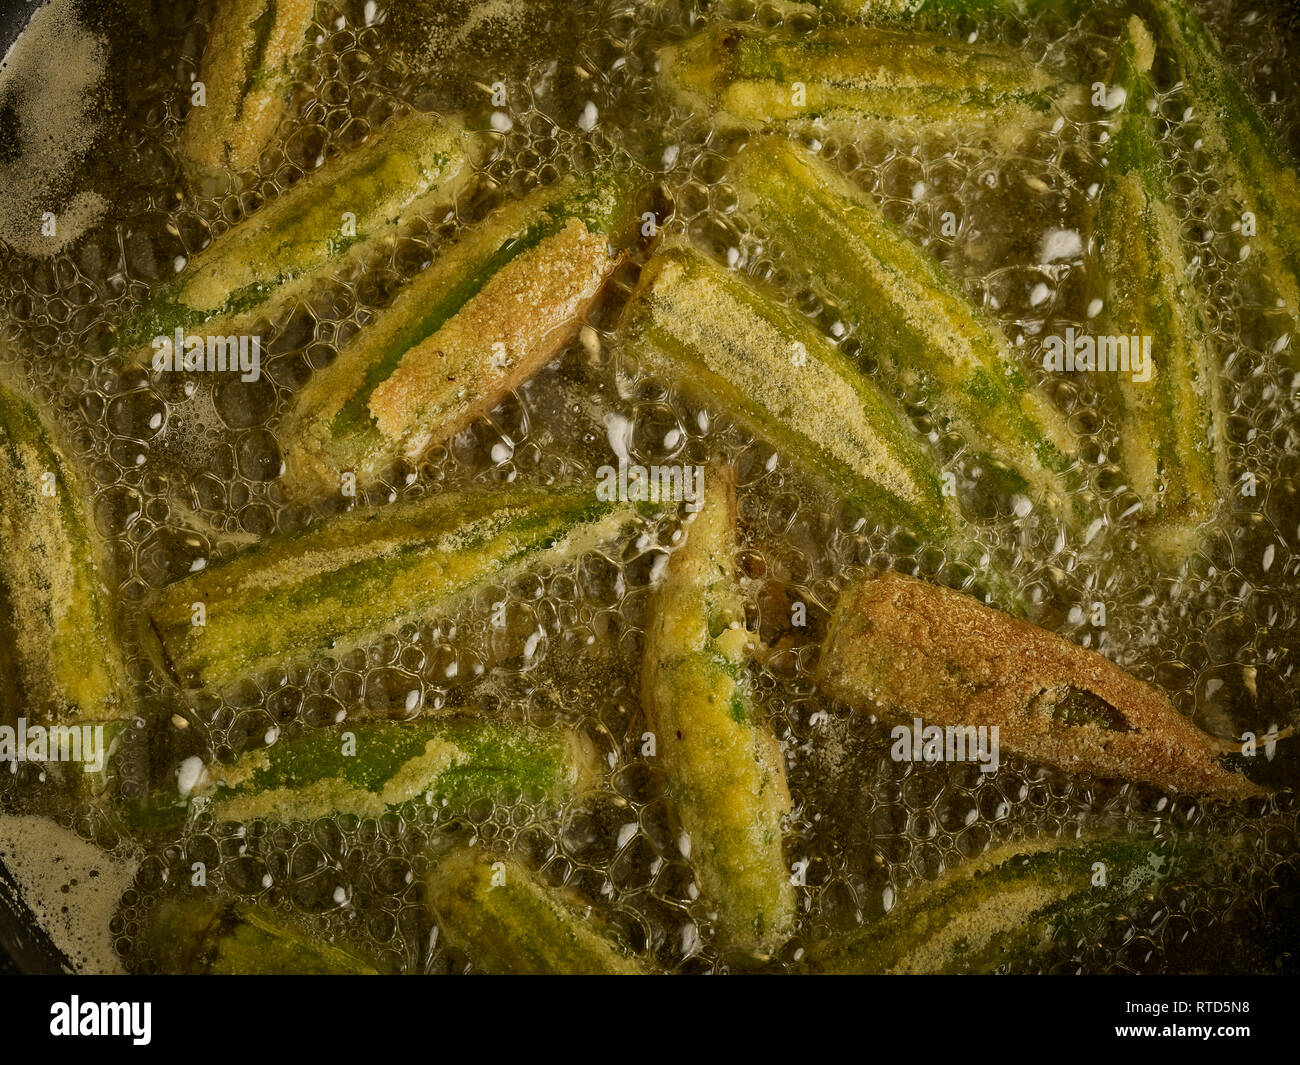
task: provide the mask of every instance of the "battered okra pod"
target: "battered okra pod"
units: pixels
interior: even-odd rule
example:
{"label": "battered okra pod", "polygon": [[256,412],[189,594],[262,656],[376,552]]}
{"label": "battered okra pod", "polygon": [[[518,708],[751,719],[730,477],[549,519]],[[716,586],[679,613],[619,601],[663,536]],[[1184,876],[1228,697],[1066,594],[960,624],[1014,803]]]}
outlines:
{"label": "battered okra pod", "polygon": [[306,731],[243,755],[231,765],[189,759],[179,767],[176,790],[158,792],[125,814],[133,824],[145,828],[182,821],[189,810],[202,807],[220,821],[306,821],[343,814],[370,818],[412,803],[462,810],[477,800],[559,803],[569,796],[585,793],[599,780],[600,767],[594,746],[572,729],[538,727],[479,718],[435,717],[406,721],[362,722]]}
{"label": "battered okra pod", "polygon": [[745,673],[754,637],[744,628],[744,604],[734,572],[736,504],[733,474],[728,467],[712,466],[706,470],[703,506],[687,527],[686,540],[671,556],[649,608],[642,676],[642,701],[648,730],[653,733],[677,817],[689,842],[689,854],[703,897],[716,909],[719,938],[728,945],[773,951],[793,932],[795,893],[782,855],[782,819],[792,808],[780,745],[757,716],[752,685]]}
{"label": "battered okra pod", "polygon": [[337,491],[342,473],[353,473],[361,486],[373,482],[400,458],[415,460],[432,444],[449,439],[562,351],[571,340],[619,259],[609,244],[622,227],[627,205],[625,181],[610,170],[576,180],[566,180],[502,207],[446,249],[324,370],[313,377],[296,398],[282,431],[288,480],[295,490]]}
{"label": "battered okra pod", "polygon": [[[1108,171],[1098,213],[1100,276],[1093,281],[1092,306],[1100,308],[1095,327],[1109,343],[1126,342],[1130,365],[1101,366],[1108,357],[1099,346],[1097,380],[1120,425],[1119,456],[1131,487],[1141,500],[1153,552],[1161,561],[1181,559],[1194,550],[1199,540],[1197,528],[1212,518],[1229,491],[1224,416],[1218,364],[1204,330],[1198,286],[1182,248],[1179,215],[1171,205],[1171,189],[1156,143],[1152,114],[1156,94],[1149,73],[1154,54],[1152,39],[1141,21],[1132,17],[1114,77],[1127,94],[1107,155]],[[1135,356],[1142,349],[1149,354],[1139,363]]]}
{"label": "battered okra pod", "polygon": [[198,79],[203,85],[203,104],[191,107],[180,142],[181,156],[195,169],[228,167],[242,171],[253,167],[279,127],[291,99],[291,90],[314,17],[315,0],[223,0],[209,28]]}
{"label": "battered okra pod", "polygon": [[[1300,320],[1300,175],[1294,155],[1266,120],[1192,6],[1183,0],[1143,0],[1138,9],[1153,27],[1161,48],[1170,50],[1180,78],[1195,101],[1193,120],[1202,132],[1201,143],[1213,156],[1216,177],[1220,179],[1226,192],[1252,214],[1256,233],[1250,242],[1250,261],[1258,263],[1284,309],[1294,320]],[[1285,356],[1293,367],[1300,367],[1297,345],[1291,344]]]}
{"label": "battered okra pod", "polygon": [[950,870],[938,879],[906,893],[888,914],[852,933],[810,946],[805,962],[807,971],[828,974],[984,974],[1004,966],[1028,964],[1054,942],[1084,935],[1108,917],[1128,913],[1141,899],[1153,897],[1163,883],[1193,868],[1207,856],[1208,849],[1198,842],[1175,848],[1157,845],[1149,839],[1114,838],[1085,840],[1020,842],[999,846]]}
{"label": "battered okra pod", "polygon": [[998,459],[1039,499],[1063,501],[1070,490],[1064,476],[1078,447],[1066,418],[1027,377],[998,327],[977,310],[940,266],[885,217],[877,207],[824,164],[789,142],[769,136],[750,143],[735,159],[730,173],[740,209],[771,239],[794,255],[823,285],[866,348],[872,351],[894,382],[915,394],[924,408],[950,421],[974,447]]}
{"label": "battered okra pod", "polygon": [[558,564],[614,537],[632,516],[628,506],[601,502],[590,488],[547,489],[500,484],[492,488],[439,493],[417,501],[354,511],[299,533],[283,536],[166,587],[145,611],[145,635],[157,662],[184,685],[218,688],[272,666],[343,652],[401,624],[452,608],[485,582],[505,580],[539,563]]}
{"label": "battered okra pod", "polygon": [[996,601],[1013,610],[1022,606],[1009,580],[978,546],[974,532],[943,491],[940,471],[920,449],[910,425],[888,397],[803,316],[779,303],[748,282],[685,246],[657,254],[647,265],[623,319],[622,343],[641,365],[718,408],[771,445],[809,477],[833,489],[876,523],[905,530],[975,566]]}
{"label": "battered okra pod", "polygon": [[151,953],[160,973],[174,975],[379,975],[379,970],[352,946],[327,941],[266,906],[205,896],[187,899],[169,899],[159,904],[149,919],[147,937]]}
{"label": "battered okra pod", "polygon": [[42,725],[53,721],[102,722],[127,714],[125,674],[107,582],[107,559],[89,511],[90,487],[61,448],[54,427],[20,389],[0,379],[0,678],[0,723],[10,724],[22,716],[40,717]]}
{"label": "battered okra pod", "polygon": [[691,248],[681,247],[661,252],[648,263],[623,321],[624,344],[644,367],[715,403],[812,474],[854,501],[878,520],[906,527],[919,536],[946,539],[954,517],[944,499],[938,473],[920,449],[909,427],[887,397],[805,318]]}
{"label": "battered okra pod", "polygon": [[467,954],[475,967],[490,973],[528,975],[636,975],[646,973],[645,965],[604,933],[586,905],[570,893],[544,885],[535,875],[514,860],[498,860],[479,850],[463,846],[436,859],[425,881],[426,901],[447,941]]}
{"label": "battered okra pod", "polygon": [[831,16],[849,19],[860,19],[870,22],[904,22],[910,24],[927,24],[937,21],[948,23],[960,17],[977,19],[1009,14],[1031,17],[1044,13],[1051,13],[1072,20],[1089,7],[1089,0],[809,0],[810,5]]}
{"label": "battered okra pod", "polygon": [[712,116],[715,122],[753,128],[818,119],[822,125],[858,139],[876,133],[952,133],[979,127],[1001,138],[1018,138],[1026,128],[1039,125],[1065,90],[1015,50],[986,42],[971,43],[946,36],[859,25],[821,26],[809,33],[796,34],[722,22],[660,52],[660,73],[667,88],[685,108]]}
{"label": "battered okra pod", "polygon": [[[308,288],[396,231],[401,222],[440,203],[450,204],[472,175],[467,135],[458,125],[430,115],[414,112],[388,121],[364,144],[321,166],[196,253],[175,278],[161,286],[124,333],[123,344],[139,347],[137,361],[156,365],[169,354],[178,368],[189,350],[173,350],[175,332],[237,334],[263,316],[272,317]],[[165,348],[152,343],[159,336],[168,341]]]}
{"label": "battered okra pod", "polygon": [[846,704],[910,723],[918,718],[939,744],[972,748],[980,728],[1004,749],[1071,772],[1136,781],[1207,797],[1234,799],[1263,793],[1257,785],[1219,765],[1215,758],[1233,748],[1196,729],[1158,689],[1141,682],[1104,657],[1049,632],[986,607],[969,596],[894,573],[865,578],[845,589],[830,621],[816,675],[823,691]]}

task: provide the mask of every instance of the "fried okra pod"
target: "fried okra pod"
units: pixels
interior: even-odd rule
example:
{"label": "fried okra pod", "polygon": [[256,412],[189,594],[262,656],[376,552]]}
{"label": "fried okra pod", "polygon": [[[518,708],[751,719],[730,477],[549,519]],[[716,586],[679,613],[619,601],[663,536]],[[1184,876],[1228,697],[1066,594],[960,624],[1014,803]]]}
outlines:
{"label": "fried okra pod", "polygon": [[1231,747],[1200,731],[1157,689],[1138,680],[1110,660],[1054,634],[994,610],[961,593],[890,572],[860,579],[844,591],[831,619],[818,665],[817,680],[827,694],[850,706],[880,713],[893,720],[920,721],[965,742],[976,729],[998,729],[997,741],[1010,752],[1072,772],[1135,781],[1212,798],[1235,799],[1263,793],[1261,788],[1215,761]]}
{"label": "fried okra pod", "polygon": [[586,794],[601,777],[595,747],[574,730],[560,727],[544,728],[474,716],[428,716],[410,721],[367,721],[307,730],[244,754],[229,765],[190,757],[179,766],[173,785],[158,790],[124,809],[124,820],[141,831],[182,825],[191,813],[202,809],[219,821],[306,821],[333,816],[375,817],[410,804],[463,811],[474,801],[512,802],[521,799],[555,806],[570,796]]}
{"label": "fried okra pod", "polygon": [[5,681],[0,687],[0,720],[10,721],[26,712],[38,711],[43,718],[88,721],[111,719],[126,713],[125,679],[114,611],[110,600],[105,549],[96,532],[89,508],[90,486],[66,455],[54,426],[22,388],[0,381],[0,598],[3,608],[0,660]]}
{"label": "fried okra pod", "polygon": [[358,509],[298,533],[283,535],[168,586],[143,610],[143,634],[157,664],[186,687],[222,688],[268,667],[341,653],[401,624],[452,608],[489,581],[507,579],[535,565],[561,563],[614,538],[631,519],[630,507],[598,500],[592,487],[547,489],[505,484],[483,489],[440,493],[412,502]]}
{"label": "fried okra pod", "polygon": [[674,247],[657,254],[647,265],[623,319],[623,345],[643,368],[679,384],[692,397],[712,404],[772,446],[809,477],[845,497],[859,511],[886,528],[901,529],[929,544],[952,548],[954,557],[969,561],[996,600],[1015,610],[1021,606],[1008,578],[978,545],[978,537],[944,489],[941,469],[923,452],[911,426],[891,399],[803,316],[779,303],[758,287],[688,247]]}
{"label": "fried okra pod", "polygon": [[264,905],[205,896],[188,899],[176,898],[161,902],[148,919],[147,938],[153,959],[162,973],[176,975],[379,975],[379,969],[352,945],[332,942]]}
{"label": "fried okra pod", "polygon": [[905,893],[887,915],[853,932],[810,945],[805,961],[806,971],[827,974],[972,974],[993,972],[1004,966],[1029,964],[1056,941],[1081,936],[1109,917],[1127,913],[1144,898],[1153,898],[1161,885],[1204,864],[1214,851],[1199,840],[1173,847],[1145,839],[1107,838],[1074,840],[1040,840],[1004,844],[956,866],[937,879]]}
{"label": "fried okra pod", "polygon": [[[1139,19],[1132,18],[1120,52],[1114,81],[1125,90],[1125,103],[1107,152],[1108,172],[1098,212],[1100,269],[1096,270],[1092,298],[1097,328],[1112,346],[1122,340],[1128,346],[1129,364],[1110,366],[1110,354],[1098,351],[1108,368],[1097,367],[1104,400],[1120,422],[1119,457],[1132,489],[1143,502],[1142,517],[1152,552],[1160,562],[1177,562],[1192,552],[1200,541],[1198,529],[1213,517],[1228,493],[1224,406],[1217,359],[1205,332],[1198,285],[1182,246],[1179,217],[1173,206],[1169,179],[1157,148],[1152,113],[1156,93],[1149,74],[1154,52],[1152,39]],[[1134,359],[1139,349],[1148,352],[1143,360]]]}
{"label": "fried okra pod", "polygon": [[880,135],[952,134],[977,127],[1012,143],[1052,113],[1056,101],[1068,92],[1013,49],[981,41],[972,43],[946,36],[861,25],[820,26],[811,32],[795,34],[721,22],[660,51],[660,75],[667,89],[686,109],[709,115],[715,123],[753,129],[774,126],[797,127],[810,122],[858,141]]}
{"label": "fried okra pod", "polygon": [[531,975],[637,975],[646,972],[645,965],[604,932],[586,904],[568,892],[548,886],[516,860],[498,860],[479,850],[462,846],[435,859],[425,881],[426,901],[447,941],[466,953],[476,967],[494,974]]}
{"label": "fried okra pod", "polygon": [[[1157,47],[1171,56],[1179,77],[1194,101],[1192,120],[1201,131],[1201,145],[1209,154],[1224,191],[1250,213],[1256,233],[1250,239],[1247,265],[1254,264],[1293,323],[1300,322],[1300,174],[1294,154],[1265,118],[1192,5],[1183,0],[1144,0],[1136,6],[1156,37]],[[1300,349],[1289,343],[1282,354],[1291,368],[1300,368]]]}
{"label": "fried okra pod", "polygon": [[202,82],[202,105],[192,104],[181,138],[180,153],[188,165],[199,170],[226,167],[239,171],[253,168],[278,129],[290,104],[292,87],[309,36],[316,0],[223,0],[211,22],[197,80]]}
{"label": "fried okra pod", "polygon": [[397,232],[401,223],[440,204],[450,205],[472,176],[473,147],[458,124],[414,111],[383,123],[364,143],[326,162],[193,254],[173,278],[159,282],[149,300],[122,330],[121,344],[137,363],[178,370],[206,349],[205,339],[243,333],[261,317],[272,318],[292,305],[294,299]]}
{"label": "fried okra pod", "polygon": [[619,259],[610,242],[620,236],[628,206],[626,179],[609,169],[576,179],[567,179],[500,208],[449,246],[326,368],[315,375],[294,399],[281,434],[290,489],[302,493],[338,492],[342,475],[352,474],[360,486],[370,485],[400,459],[417,460],[430,445],[449,439],[560,353],[572,339]]}
{"label": "fried okra pod", "polygon": [[741,211],[781,248],[792,253],[827,291],[864,346],[869,348],[895,385],[904,385],[926,409],[948,420],[974,447],[1003,463],[1020,486],[1038,499],[1060,503],[1072,489],[1067,475],[1078,446],[1065,416],[1029,380],[999,328],[976,309],[939,265],[882,214],[878,207],[816,158],[776,136],[751,141],[736,158],[729,173]]}
{"label": "fried okra pod", "polygon": [[686,527],[686,542],[673,553],[650,603],[642,675],[642,702],[649,731],[656,736],[657,752],[702,894],[716,911],[720,938],[730,945],[769,951],[778,947],[793,930],[795,902],[790,876],[784,862],[782,819],[791,809],[783,752],[759,715],[746,667],[755,637],[744,628],[744,604],[734,571],[736,507],[734,475],[728,466],[716,465],[706,468],[703,506]]}

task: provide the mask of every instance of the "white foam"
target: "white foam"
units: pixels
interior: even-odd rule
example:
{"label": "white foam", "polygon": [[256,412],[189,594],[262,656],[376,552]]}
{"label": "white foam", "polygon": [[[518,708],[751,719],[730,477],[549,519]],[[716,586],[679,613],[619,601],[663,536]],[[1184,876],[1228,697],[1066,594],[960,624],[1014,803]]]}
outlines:
{"label": "white foam", "polygon": [[26,905],[31,909],[42,929],[80,974],[119,974],[124,972],[109,925],[120,899],[133,880],[139,863],[115,858],[50,819],[30,815],[0,816],[0,859],[16,882]]}

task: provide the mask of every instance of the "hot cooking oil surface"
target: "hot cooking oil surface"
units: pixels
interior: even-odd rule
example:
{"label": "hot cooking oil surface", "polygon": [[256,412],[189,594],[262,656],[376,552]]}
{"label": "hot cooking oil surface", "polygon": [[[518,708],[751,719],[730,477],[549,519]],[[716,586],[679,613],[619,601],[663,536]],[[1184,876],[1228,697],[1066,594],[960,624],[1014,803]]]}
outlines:
{"label": "hot cooking oil surface", "polygon": [[[0,278],[15,358],[40,394],[52,397],[95,484],[94,522],[112,546],[129,638],[143,596],[267,536],[322,519],[346,500],[304,508],[284,501],[274,426],[289,397],[456,235],[493,204],[620,150],[644,170],[668,234],[686,234],[737,269],[770,281],[865,368],[874,364],[815,286],[735,217],[726,163],[739,144],[656,94],[653,54],[711,13],[689,3],[491,3],[324,3],[293,130],[253,182],[184,193],[174,149],[203,34],[174,14],[143,20],[150,74],[132,78],[114,135],[101,138],[86,174],[114,206],[107,223],[49,260],[8,254]],[[662,380],[644,379],[620,351],[613,317],[636,276],[633,262],[568,353],[449,445],[371,494],[370,502],[413,497],[473,481],[582,481],[624,445],[633,463],[700,463],[724,453],[740,470],[746,584],[754,627],[766,638],[785,634],[790,601],[808,603],[809,628],[758,673],[759,698],[787,757],[794,803],[786,859],[805,864],[799,935],[768,967],[792,963],[802,942],[883,914],[901,892],[994,842],[1109,826],[1152,839],[1210,826],[1248,838],[1206,883],[1184,884],[1041,961],[1046,969],[1137,972],[1196,966],[1178,953],[1190,928],[1219,927],[1236,942],[1269,923],[1294,876],[1296,813],[1291,793],[1215,810],[1141,786],[1091,782],[1009,759],[991,776],[973,766],[895,764],[880,726],[821,699],[810,678],[820,632],[841,585],[864,566],[891,566],[950,583],[961,579],[942,551],[870,527],[809,486],[781,457]],[[210,887],[310,914],[366,942],[396,967],[414,971],[459,971],[468,959],[440,945],[417,897],[430,845],[455,834],[513,848],[553,882],[576,886],[656,966],[681,972],[756,965],[714,950],[708,908],[681,853],[661,773],[640,756],[639,659],[647,588],[678,521],[665,511],[628,542],[485,592],[458,614],[393,631],[364,650],[259,678],[225,699],[178,692],[133,655],[147,699],[120,770],[127,795],[194,754],[223,760],[305,728],[365,717],[406,718],[464,707],[541,723],[563,718],[593,738],[610,766],[603,790],[559,813],[486,803],[454,818],[429,808],[373,819],[239,827],[200,821],[180,838],[148,851],[112,925],[116,951],[137,972],[151,969],[140,941],[144,916],[159,895],[185,888],[201,867]],[[1083,383],[1046,381],[1084,441],[1082,492],[1094,523],[1070,537],[1050,515],[980,490],[976,461],[918,410],[915,424],[952,470],[986,547],[1008,559],[1038,622],[1160,685],[1206,732],[1229,736],[1294,720],[1299,522],[1296,385],[1272,355],[1281,326],[1245,309],[1236,264],[1243,240],[1219,200],[1182,87],[1162,87],[1163,150],[1180,171],[1176,202],[1220,318],[1209,324],[1229,379],[1231,478],[1257,477],[1258,497],[1236,501],[1188,568],[1160,575],[1133,550],[1135,499],[1108,455],[1118,427]],[[446,217],[429,217],[264,331],[267,359],[256,383],[121,370],[109,360],[114,323],[215,235],[394,112],[409,106],[463,116],[472,129],[495,129],[481,189]],[[804,134],[958,277],[966,292],[1001,324],[1036,378],[1034,338],[1082,326],[1090,215],[1103,177],[1103,123],[1061,120],[1010,154],[981,139],[865,146]],[[956,30],[1017,45],[1042,66],[1086,82],[1106,68],[1122,23],[1103,9],[1075,27],[1054,16]],[[1272,50],[1252,67],[1270,115],[1293,131],[1285,37],[1226,9],[1212,16],[1230,57]],[[47,811],[106,848],[135,852],[104,813],[64,807],[26,764],[0,786],[0,809]],[[784,18],[777,7],[733,4],[724,13],[774,26]],[[815,28],[816,14],[791,7],[784,17],[794,33]],[[942,215],[960,204],[958,234],[944,233]],[[1093,604],[1105,603],[1105,627],[1092,625]]]}

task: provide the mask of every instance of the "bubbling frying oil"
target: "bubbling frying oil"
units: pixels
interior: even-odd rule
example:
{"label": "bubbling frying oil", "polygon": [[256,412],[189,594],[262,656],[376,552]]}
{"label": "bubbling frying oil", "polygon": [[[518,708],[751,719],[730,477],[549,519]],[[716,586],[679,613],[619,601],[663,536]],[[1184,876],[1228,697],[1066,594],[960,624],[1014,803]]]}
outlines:
{"label": "bubbling frying oil", "polygon": [[[365,649],[252,679],[225,698],[177,691],[143,664],[129,636],[143,597],[264,537],[326,518],[349,500],[290,505],[281,490],[275,427],[288,399],[458,233],[496,204],[620,149],[640,167],[665,233],[689,236],[733,267],[769,283],[869,372],[875,363],[810,277],[736,217],[726,167],[742,136],[714,131],[655,92],[654,51],[705,17],[696,3],[490,3],[483,5],[323,3],[292,130],[252,179],[183,192],[175,144],[203,35],[161,14],[152,34],[153,75],[131,85],[118,143],[96,148],[113,159],[115,219],[51,260],[3,259],[0,285],[15,362],[56,408],[94,482],[93,520],[110,545],[143,707],[118,771],[127,796],[192,754],[224,760],[300,730],[362,717],[409,718],[459,707],[583,729],[608,760],[601,792],[558,811],[486,802],[454,815],[431,809],[292,825],[198,823],[141,855],[104,810],[69,808],[29,764],[0,786],[0,808],[51,812],[86,838],[141,862],[110,930],[128,968],[151,971],[141,932],[150,905],[201,875],[224,892],[312,915],[406,971],[460,971],[469,960],[440,944],[418,898],[430,846],[454,834],[513,848],[549,881],[579,889],[658,967],[682,972],[756,965],[717,953],[657,768],[641,756],[638,664],[648,584],[678,530],[671,512],[647,520],[632,540],[485,591],[458,613],[389,632]],[[1211,827],[1250,839],[1209,880],[1186,883],[1040,958],[1043,969],[1138,972],[1197,967],[1190,931],[1248,942],[1295,905],[1297,811],[1290,792],[1215,811],[1143,786],[1088,781],[1007,758],[994,776],[973,766],[894,764],[879,724],[821,699],[810,679],[820,631],[842,585],[864,567],[890,566],[962,587],[972,576],[942,551],[866,521],[813,488],[781,456],[665,381],[645,378],[619,348],[615,317],[637,274],[633,260],[567,353],[458,438],[357,502],[385,502],[482,481],[589,481],[611,457],[610,426],[622,427],[630,460],[647,465],[731,458],[740,470],[746,584],[753,626],[780,649],[758,671],[759,699],[787,756],[793,802],[786,857],[805,866],[799,935],[768,967],[793,963],[802,942],[882,916],[902,891],[998,841],[1108,827],[1155,838]],[[965,442],[912,405],[913,423],[950,470],[986,548],[1007,562],[1039,622],[1158,684],[1204,729],[1222,737],[1294,720],[1299,531],[1296,385],[1273,351],[1288,327],[1263,311],[1239,265],[1244,242],[1198,143],[1190,96],[1172,83],[1161,88],[1162,153],[1177,171],[1175,204],[1213,306],[1212,345],[1226,364],[1232,482],[1253,474],[1259,493],[1232,500],[1203,550],[1178,574],[1159,573],[1134,552],[1135,502],[1113,457],[1117,423],[1079,378],[1044,379],[1036,338],[1084,327],[1089,222],[1104,176],[1104,123],[1073,116],[1007,150],[979,137],[852,144],[809,127],[800,133],[933,254],[1004,329],[1083,439],[1079,493],[1094,520],[1085,535],[1067,535],[1048,510],[990,490]],[[479,188],[442,214],[422,219],[264,331],[263,378],[253,383],[150,374],[114,365],[111,325],[219,232],[405,106],[462,114],[470,128],[493,130]],[[1053,16],[955,30],[1017,45],[1043,66],[1088,83],[1104,75],[1122,23],[1106,10],[1076,26]],[[1235,24],[1230,12],[1213,20],[1233,57],[1273,50],[1253,71],[1271,112],[1292,131],[1285,36]],[[739,2],[725,13],[805,33],[816,25],[815,12]],[[807,627],[789,625],[794,602],[806,604]]]}

